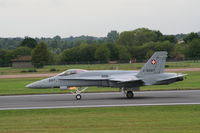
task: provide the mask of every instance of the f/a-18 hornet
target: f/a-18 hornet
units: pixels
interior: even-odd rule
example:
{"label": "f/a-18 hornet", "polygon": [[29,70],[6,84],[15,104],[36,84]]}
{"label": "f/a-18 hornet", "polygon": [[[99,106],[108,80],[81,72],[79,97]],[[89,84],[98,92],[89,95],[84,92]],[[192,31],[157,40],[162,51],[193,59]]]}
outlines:
{"label": "f/a-18 hornet", "polygon": [[134,91],[139,90],[139,87],[149,85],[163,85],[173,83],[178,81],[182,81],[184,78],[185,74],[177,73],[168,73],[164,72],[166,59],[167,57],[167,52],[163,51],[158,51],[160,52],[155,52],[153,55],[148,61],[142,68],[140,71],[117,70],[91,70],[73,69],[67,70],[55,76],[38,81],[27,85],[26,87],[31,88],[59,88],[63,90],[68,89],[69,91],[70,89],[73,94],[76,94],[76,99],[79,100],[81,99],[81,93],[85,90],[90,86],[107,87],[120,88],[122,92],[126,95],[127,98],[133,98],[134,96]]}

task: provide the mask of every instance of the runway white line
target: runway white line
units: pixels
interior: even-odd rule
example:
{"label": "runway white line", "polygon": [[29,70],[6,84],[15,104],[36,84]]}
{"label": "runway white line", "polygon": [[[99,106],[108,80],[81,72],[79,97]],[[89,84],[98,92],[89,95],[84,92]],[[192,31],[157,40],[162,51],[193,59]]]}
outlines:
{"label": "runway white line", "polygon": [[[1,96],[0,97],[9,97],[7,98],[14,97],[39,97],[43,96],[41,97],[46,96],[61,96],[72,95],[74,95],[70,93],[66,93],[64,94],[40,94],[26,95],[15,95]],[[98,94],[102,95],[101,94],[105,95],[114,94],[122,94],[119,92],[105,92],[103,93],[81,93],[81,95],[100,95]]]}
{"label": "runway white line", "polygon": [[26,107],[10,108],[0,108],[0,110],[17,110],[32,109],[49,109],[64,108],[92,108],[107,107],[123,107],[138,106],[163,106],[161,105],[165,106],[180,105],[200,105],[200,103],[155,103],[153,104],[126,104],[110,105],[93,105],[77,106],[60,106],[44,107]]}

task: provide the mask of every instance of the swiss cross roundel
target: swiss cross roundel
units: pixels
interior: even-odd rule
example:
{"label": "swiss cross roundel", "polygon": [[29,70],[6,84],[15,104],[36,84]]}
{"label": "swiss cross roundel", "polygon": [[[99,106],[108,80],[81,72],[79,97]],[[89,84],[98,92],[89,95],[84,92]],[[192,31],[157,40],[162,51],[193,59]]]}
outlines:
{"label": "swiss cross roundel", "polygon": [[157,62],[154,58],[152,61],[151,59],[151,64],[156,64]]}

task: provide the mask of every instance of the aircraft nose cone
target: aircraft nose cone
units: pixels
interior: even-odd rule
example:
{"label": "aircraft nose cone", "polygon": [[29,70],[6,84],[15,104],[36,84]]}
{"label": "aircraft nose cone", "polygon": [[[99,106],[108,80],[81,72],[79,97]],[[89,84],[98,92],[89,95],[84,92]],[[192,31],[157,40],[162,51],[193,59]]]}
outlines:
{"label": "aircraft nose cone", "polygon": [[30,84],[26,85],[27,88],[34,88],[36,89],[39,88],[37,89],[42,88],[50,88],[51,87],[49,83],[49,79],[42,79],[44,80],[37,81]]}
{"label": "aircraft nose cone", "polygon": [[35,83],[31,83],[31,84],[26,85],[27,88],[35,88]]}
{"label": "aircraft nose cone", "polygon": [[44,83],[43,81],[38,81],[34,82],[25,86],[28,88],[42,88]]}

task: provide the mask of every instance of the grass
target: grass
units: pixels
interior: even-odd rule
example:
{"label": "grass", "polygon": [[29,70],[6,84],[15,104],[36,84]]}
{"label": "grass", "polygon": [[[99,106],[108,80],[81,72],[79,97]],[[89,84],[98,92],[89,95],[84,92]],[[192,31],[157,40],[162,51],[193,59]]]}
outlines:
{"label": "grass", "polygon": [[[25,85],[41,79],[42,78],[18,78],[16,79],[0,79],[0,95],[4,95],[23,94],[32,94],[51,93],[65,93],[69,91],[61,91],[61,90],[57,88],[51,89],[30,89],[25,87]],[[168,85],[163,85],[149,86],[141,87],[141,90],[170,90],[189,89],[200,89],[200,72],[185,72],[188,74],[187,78],[183,81],[182,82],[178,82]],[[115,88],[105,88],[91,87],[85,92],[98,92],[115,91],[119,91],[119,89]]]}
{"label": "grass", "polygon": [[[143,63],[135,63],[133,64],[87,64],[79,65],[81,64],[73,65],[56,65],[46,66],[43,68],[39,69],[38,68],[36,73],[49,73],[50,71],[50,69],[54,68],[58,71],[55,72],[61,72],[68,69],[78,69],[95,70],[106,70],[104,69],[115,70],[117,69],[122,70],[132,70],[139,69],[145,64]],[[191,68],[200,67],[200,62],[188,61],[182,61],[178,62],[167,62],[166,64],[167,68]],[[0,74],[4,75],[7,74],[18,74],[22,73],[21,71],[27,71],[31,68],[25,68],[27,69],[22,68],[18,68],[4,67],[0,67]]]}
{"label": "grass", "polygon": [[53,133],[57,132],[62,133],[70,132],[71,133],[92,133],[90,132],[99,133],[111,133],[115,132],[120,133],[134,133],[132,132],[139,133],[195,133],[200,131],[200,105],[188,105],[186,106],[155,106],[133,107],[120,107],[98,108],[86,108],[64,109],[56,109],[24,110],[20,110],[0,111],[0,132],[3,133]]}

